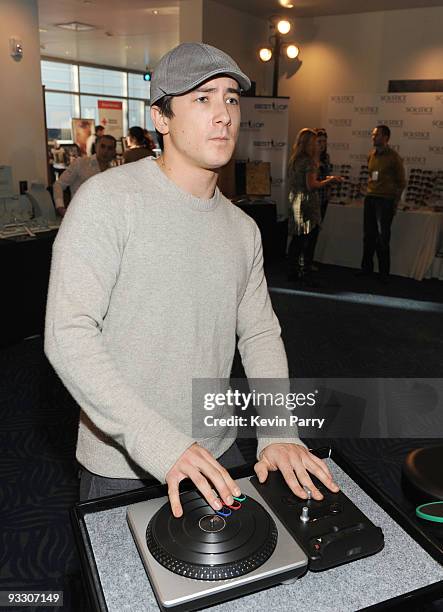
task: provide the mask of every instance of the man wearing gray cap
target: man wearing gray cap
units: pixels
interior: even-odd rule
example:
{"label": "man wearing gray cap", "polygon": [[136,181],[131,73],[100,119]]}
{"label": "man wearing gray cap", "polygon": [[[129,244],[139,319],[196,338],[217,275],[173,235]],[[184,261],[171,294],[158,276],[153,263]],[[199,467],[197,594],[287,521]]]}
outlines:
{"label": "man wearing gray cap", "polygon": [[[234,442],[236,428],[222,427],[194,440],[190,429],[193,379],[229,379],[235,348],[235,336],[248,378],[287,378],[287,361],[276,316],[272,309],[263,272],[260,234],[254,222],[225,198],[216,187],[218,170],[231,160],[240,126],[240,91],[250,87],[249,79],[226,53],[203,43],[183,43],[165,55],[156,67],[151,86],[151,115],[164,150],[159,160],[147,159],[121,166],[88,180],[76,194],[55,242],[48,299],[45,341],[46,354],[81,409],[76,457],[82,466],[80,497],[86,499],[137,488],[153,476],[167,485],[173,514],[181,517],[179,482],[189,477],[214,509],[221,509],[221,500],[229,505],[240,492],[226,469],[242,458]],[[306,470],[318,476],[331,490],[338,491],[325,464],[310,453],[296,437],[283,439],[259,438],[256,472],[263,482],[269,470],[280,469],[294,493],[305,499],[304,485],[312,489],[314,498],[321,499]]]}

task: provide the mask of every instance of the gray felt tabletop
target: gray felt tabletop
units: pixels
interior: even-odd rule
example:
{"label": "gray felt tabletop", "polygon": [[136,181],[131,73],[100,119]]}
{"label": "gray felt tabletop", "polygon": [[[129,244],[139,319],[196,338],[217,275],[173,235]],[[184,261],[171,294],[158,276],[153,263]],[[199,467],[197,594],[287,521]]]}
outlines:
{"label": "gray felt tabletop", "polygon": [[[328,464],[343,492],[378,526],[382,528],[385,538],[385,548],[379,553],[318,574],[310,571],[292,585],[280,585],[236,600],[211,607],[212,612],[257,611],[263,610],[329,612],[352,612],[443,580],[443,568],[424,551],[420,546],[339,467],[332,460],[326,459]],[[138,612],[159,610],[126,520],[126,506],[86,515],[85,520],[102,586],[109,612]]]}

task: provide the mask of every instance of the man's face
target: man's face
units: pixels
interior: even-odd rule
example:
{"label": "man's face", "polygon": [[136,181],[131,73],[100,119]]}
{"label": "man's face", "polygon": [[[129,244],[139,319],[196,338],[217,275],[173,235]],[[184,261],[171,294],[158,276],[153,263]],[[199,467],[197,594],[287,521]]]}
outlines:
{"label": "man's face", "polygon": [[372,142],[374,147],[378,147],[385,146],[387,143],[387,139],[379,128],[374,128],[372,132]]}
{"label": "man's face", "polygon": [[165,153],[196,167],[215,170],[227,164],[233,154],[240,126],[240,93],[239,86],[235,80],[229,77],[219,76],[206,82],[193,91],[173,98],[172,103],[173,119],[163,118],[166,123],[166,130],[161,130],[165,135],[164,141]]}
{"label": "man's face", "polygon": [[115,158],[116,152],[115,143],[112,139],[106,138],[102,138],[97,142],[96,147],[96,156],[98,161],[106,162],[110,162]]}

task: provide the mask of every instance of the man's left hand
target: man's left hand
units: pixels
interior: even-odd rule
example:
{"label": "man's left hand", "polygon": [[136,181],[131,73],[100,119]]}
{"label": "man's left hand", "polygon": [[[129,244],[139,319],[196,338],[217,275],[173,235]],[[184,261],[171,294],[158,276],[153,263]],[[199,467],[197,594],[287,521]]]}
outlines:
{"label": "man's left hand", "polygon": [[260,460],[253,467],[261,484],[267,479],[269,471],[280,471],[289,487],[295,495],[303,499],[308,497],[306,492],[303,488],[304,485],[310,490],[313,498],[320,501],[324,497],[310,479],[308,471],[315,476],[333,492],[337,492],[339,488],[333,480],[331,473],[325,463],[302,446],[292,443],[274,443],[265,447],[260,455]]}

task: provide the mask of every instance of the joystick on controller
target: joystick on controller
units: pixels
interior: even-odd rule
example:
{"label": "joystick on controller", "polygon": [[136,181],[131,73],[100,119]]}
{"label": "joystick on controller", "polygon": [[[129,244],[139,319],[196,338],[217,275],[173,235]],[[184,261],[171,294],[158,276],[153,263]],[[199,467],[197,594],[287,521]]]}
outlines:
{"label": "joystick on controller", "polygon": [[310,521],[309,512],[309,510],[307,506],[304,506],[302,509],[302,513],[300,516],[300,521],[303,521],[301,522],[306,523]]}

